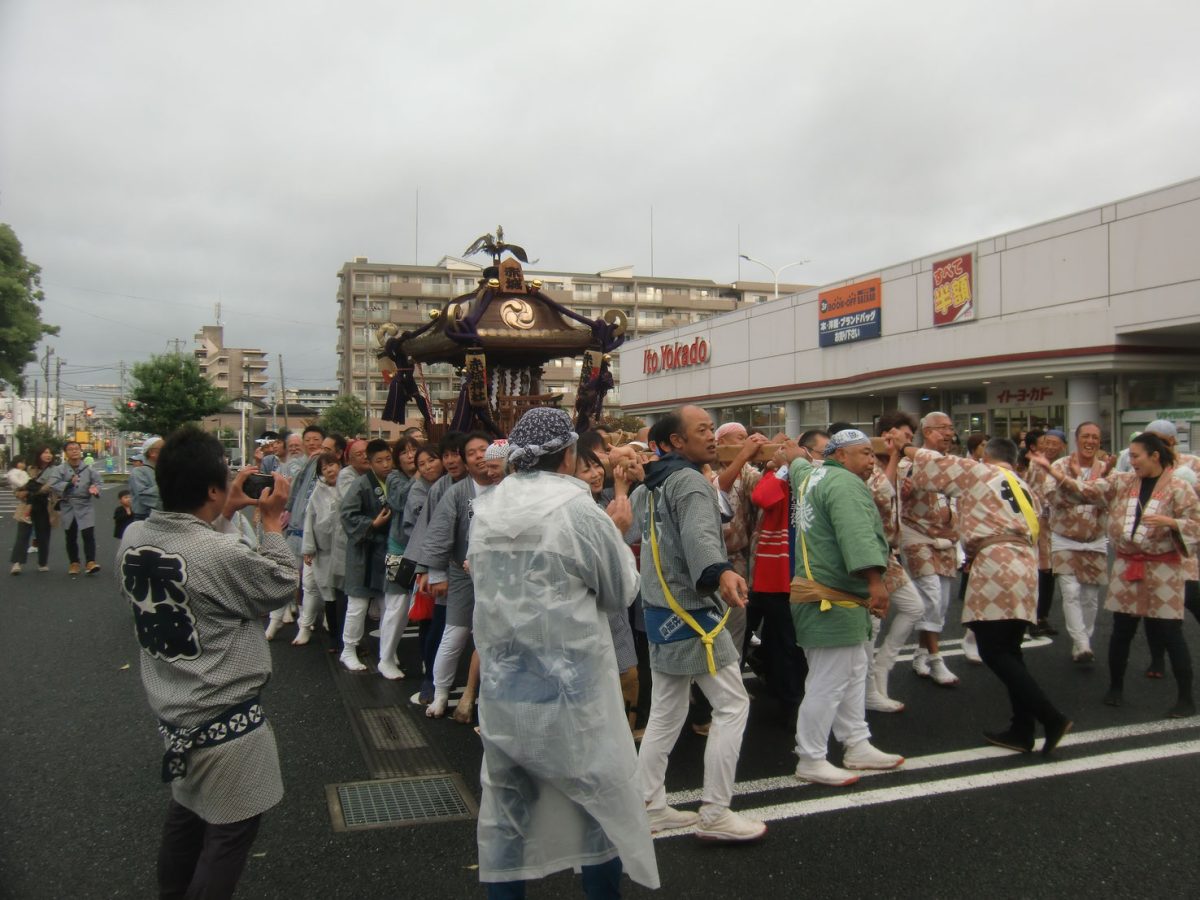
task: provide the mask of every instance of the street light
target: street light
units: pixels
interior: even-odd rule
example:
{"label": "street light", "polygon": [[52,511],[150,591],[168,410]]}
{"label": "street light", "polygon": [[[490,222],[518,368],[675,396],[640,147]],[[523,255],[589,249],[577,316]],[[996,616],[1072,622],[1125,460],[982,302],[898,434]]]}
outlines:
{"label": "street light", "polygon": [[778,299],[779,295],[779,278],[780,274],[789,268],[805,264],[809,262],[809,258],[790,263],[777,269],[773,268],[766,263],[760,260],[745,254],[740,254],[740,258],[762,266],[772,273],[774,281],[774,299]]}

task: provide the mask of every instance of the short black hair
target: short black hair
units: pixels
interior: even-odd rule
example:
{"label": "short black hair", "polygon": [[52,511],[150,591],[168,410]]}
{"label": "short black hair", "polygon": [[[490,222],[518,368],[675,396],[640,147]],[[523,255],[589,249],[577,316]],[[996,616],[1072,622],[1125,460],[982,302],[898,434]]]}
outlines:
{"label": "short black hair", "polygon": [[346,437],[340,434],[335,433],[333,434],[327,434],[325,438],[332,440],[338,454],[344,457],[348,444]]}
{"label": "short black hair", "polygon": [[574,445],[570,445],[554,452],[542,455],[536,462],[533,467],[533,471],[557,472],[561,466],[567,454]]}
{"label": "short black hair", "polygon": [[901,410],[894,410],[881,414],[876,423],[876,436],[881,436],[886,432],[899,427],[906,427],[915,432],[918,426],[911,414]]}
{"label": "short black hair", "polygon": [[822,429],[811,429],[804,432],[800,437],[798,442],[800,446],[806,449],[812,450],[815,446],[817,438],[822,437],[828,439],[832,436]]}
{"label": "short black hair", "polygon": [[82,446],[79,442],[74,440],[70,440],[63,443],[62,448],[64,452],[68,447],[73,445],[79,447],[82,451]]}
{"label": "short black hair", "polygon": [[1016,443],[1005,437],[996,437],[988,440],[985,446],[984,454],[990,461],[1006,463],[1010,466],[1015,466],[1018,458],[1018,449]]}
{"label": "short black hair", "polygon": [[830,424],[828,431],[828,434],[832,436],[842,431],[851,429],[854,427],[851,422],[838,421]]}
{"label": "short black hair", "polygon": [[464,433],[457,431],[448,431],[443,437],[438,447],[439,458],[449,452],[461,456],[463,451]]}
{"label": "short black hair", "polygon": [[315,432],[320,434],[322,438],[326,437],[326,430],[318,424],[314,423],[308,425],[303,429],[302,436],[305,436],[310,433]]}
{"label": "short black hair", "polygon": [[477,440],[482,440],[489,445],[493,442],[493,437],[489,434],[481,430],[474,430],[463,435],[461,445],[460,453],[465,451],[466,446],[469,442]]}
{"label": "short black hair", "polygon": [[579,434],[577,444],[577,450],[580,455],[587,454],[594,457],[597,451],[604,451],[604,440],[600,433],[592,428]]}
{"label": "short black hair", "polygon": [[1080,423],[1073,432],[1077,439],[1083,427],[1091,426],[1102,432],[1104,431],[1099,424],[1093,421],[1088,420]]}
{"label": "short black hair", "polygon": [[126,496],[131,496],[131,492],[127,489],[122,489],[117,493],[118,500]]}
{"label": "short black hair", "polygon": [[1044,430],[1035,429],[1027,431],[1024,441],[1025,449],[1032,450],[1036,449],[1038,440],[1046,434]]}
{"label": "short black hair", "polygon": [[385,452],[391,455],[391,448],[386,440],[379,438],[375,438],[368,442],[366,448],[366,453],[368,460],[380,452]]}
{"label": "short black hair", "polygon": [[981,432],[969,435],[967,442],[967,446],[968,452],[973,454],[978,446],[987,442],[991,439],[990,435]]}
{"label": "short black hair", "polygon": [[164,511],[191,513],[201,508],[208,501],[210,488],[227,489],[229,473],[225,460],[225,449],[217,438],[192,424],[178,429],[167,437],[160,452],[155,474]]}
{"label": "short black hair", "polygon": [[1131,440],[1131,444],[1136,443],[1143,447],[1147,455],[1158,453],[1159,461],[1163,468],[1168,468],[1175,464],[1175,455],[1171,448],[1158,436],[1150,432],[1143,432]]}
{"label": "short black hair", "polygon": [[439,463],[441,458],[437,444],[424,443],[426,444],[416,444],[415,449],[414,462],[419,463],[420,459],[422,455],[427,455],[439,461]]}
{"label": "short black hair", "polygon": [[652,425],[648,434],[649,443],[656,445],[665,452],[671,452],[672,446],[669,437],[673,434],[682,434],[683,430],[682,417],[678,412],[673,411],[665,414]]}

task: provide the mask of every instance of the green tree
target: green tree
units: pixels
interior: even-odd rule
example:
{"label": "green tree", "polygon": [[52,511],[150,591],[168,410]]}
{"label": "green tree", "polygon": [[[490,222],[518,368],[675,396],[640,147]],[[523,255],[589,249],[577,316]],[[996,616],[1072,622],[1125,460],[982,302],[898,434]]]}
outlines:
{"label": "green tree", "polygon": [[180,354],[168,353],[151,357],[148,361],[134,364],[131,371],[133,387],[118,407],[117,425],[121,430],[166,435],[184,424],[196,422],[221,410],[228,402],[225,393],[208,382],[201,373],[197,362],[193,357]]}
{"label": "green tree", "polygon": [[39,422],[29,426],[20,426],[15,429],[16,442],[20,449],[20,456],[26,456],[39,446],[48,445],[56,454],[60,452],[66,439],[52,428]]}
{"label": "green tree", "polygon": [[23,370],[26,364],[36,360],[36,346],[43,336],[58,334],[59,328],[41,321],[39,305],[45,297],[40,285],[40,267],[29,262],[24,256],[21,244],[12,228],[0,222],[0,383],[10,383],[22,394],[24,387]]}
{"label": "green tree", "polygon": [[361,401],[351,395],[339,397],[325,410],[318,422],[328,433],[334,433],[349,437],[354,437],[366,432],[367,424],[364,407]]}

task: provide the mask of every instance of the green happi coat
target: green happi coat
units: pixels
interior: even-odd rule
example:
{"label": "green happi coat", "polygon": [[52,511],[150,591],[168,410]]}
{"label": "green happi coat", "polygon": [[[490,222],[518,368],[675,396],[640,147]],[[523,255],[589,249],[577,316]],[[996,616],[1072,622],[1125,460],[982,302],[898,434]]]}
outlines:
{"label": "green happi coat", "polygon": [[[808,460],[796,459],[789,472],[794,494],[797,498],[796,515],[797,540],[795,554],[797,576],[805,576],[805,549],[812,581],[866,599],[869,595],[865,570],[876,567],[882,573],[888,565],[889,549],[880,517],[866,483],[832,459],[814,467]],[[823,612],[819,603],[793,604],[791,610],[798,643],[802,648],[848,646],[871,639],[871,616],[865,607],[846,608],[835,605]]]}

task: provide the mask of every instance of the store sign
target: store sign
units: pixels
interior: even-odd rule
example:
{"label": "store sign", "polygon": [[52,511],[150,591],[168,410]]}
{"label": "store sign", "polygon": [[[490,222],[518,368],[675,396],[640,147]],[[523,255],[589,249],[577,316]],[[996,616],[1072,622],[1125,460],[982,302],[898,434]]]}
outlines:
{"label": "store sign", "polygon": [[657,350],[649,348],[644,351],[643,364],[643,373],[648,374],[705,364],[710,360],[710,344],[706,339],[697,338],[689,344],[684,343],[664,344]]}
{"label": "store sign", "polygon": [[1056,385],[1043,382],[1037,383],[994,383],[988,386],[988,406],[993,408],[1022,407],[1032,405],[1044,406],[1061,404],[1064,398]]}
{"label": "store sign", "polygon": [[933,282],[933,323],[936,327],[974,319],[973,268],[973,257],[969,253],[934,263],[932,268]]}
{"label": "store sign", "polygon": [[875,278],[822,292],[818,294],[819,336],[819,347],[826,347],[881,337],[881,279]]}

